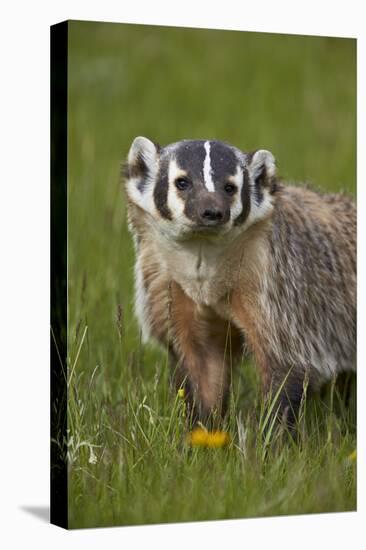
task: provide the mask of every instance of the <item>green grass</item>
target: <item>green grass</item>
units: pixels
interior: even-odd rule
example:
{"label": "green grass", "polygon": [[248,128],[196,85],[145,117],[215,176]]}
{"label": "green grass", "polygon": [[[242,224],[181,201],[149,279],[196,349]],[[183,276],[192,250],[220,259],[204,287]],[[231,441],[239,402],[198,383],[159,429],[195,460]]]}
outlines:
{"label": "green grass", "polygon": [[247,150],[266,147],[277,157],[280,175],[295,181],[309,181],[322,190],[355,192],[355,40],[133,26],[72,22],[69,34],[69,242],[68,254],[69,284],[69,405],[68,414],[69,514],[70,527],[83,527],[215,519],[354,510],[356,506],[356,465],[347,458],[356,446],[355,409],[355,384],[351,383],[350,401],[346,407],[340,387],[332,385],[324,395],[306,401],[297,442],[275,430],[267,442],[261,432],[265,418],[257,373],[251,361],[237,366],[233,375],[233,391],[227,425],[233,441],[226,449],[189,449],[185,443],[183,404],[170,388],[166,353],[150,345],[143,346],[133,314],[133,248],[126,224],[126,214],[119,168],[135,135],[145,135],[163,144],[185,138],[221,138]]}

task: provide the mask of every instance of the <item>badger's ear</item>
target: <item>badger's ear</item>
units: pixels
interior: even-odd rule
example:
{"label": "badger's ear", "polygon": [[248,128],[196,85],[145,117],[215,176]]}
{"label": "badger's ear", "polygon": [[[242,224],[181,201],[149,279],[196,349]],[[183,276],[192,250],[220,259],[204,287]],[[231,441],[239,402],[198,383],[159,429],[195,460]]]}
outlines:
{"label": "badger's ear", "polygon": [[148,212],[153,213],[154,209],[153,202],[153,190],[158,167],[158,159],[160,147],[145,137],[136,137],[133,142],[130,148],[127,159],[127,163],[125,167],[124,174],[126,178],[126,187],[129,198],[136,204]]}
{"label": "badger's ear", "polygon": [[258,150],[248,156],[249,165],[248,166],[249,175],[252,183],[256,188],[261,188],[266,187],[272,193],[276,174],[276,168],[275,159],[272,153],[266,150]]}
{"label": "badger's ear", "polygon": [[135,138],[129,150],[127,162],[127,177],[135,179],[143,180],[155,174],[157,166],[159,147],[147,138],[139,136]]}

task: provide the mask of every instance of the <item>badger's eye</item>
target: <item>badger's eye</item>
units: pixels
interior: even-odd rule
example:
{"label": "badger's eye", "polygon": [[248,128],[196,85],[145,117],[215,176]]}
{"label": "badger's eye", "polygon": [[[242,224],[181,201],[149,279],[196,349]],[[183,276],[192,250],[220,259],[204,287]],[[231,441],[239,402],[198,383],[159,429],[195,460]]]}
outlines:
{"label": "badger's eye", "polygon": [[227,183],[224,188],[226,193],[230,195],[234,195],[236,193],[237,189],[237,188],[234,184],[228,183]]}
{"label": "badger's eye", "polygon": [[189,180],[186,178],[182,177],[175,179],[175,184],[178,190],[185,190],[189,188],[191,184]]}

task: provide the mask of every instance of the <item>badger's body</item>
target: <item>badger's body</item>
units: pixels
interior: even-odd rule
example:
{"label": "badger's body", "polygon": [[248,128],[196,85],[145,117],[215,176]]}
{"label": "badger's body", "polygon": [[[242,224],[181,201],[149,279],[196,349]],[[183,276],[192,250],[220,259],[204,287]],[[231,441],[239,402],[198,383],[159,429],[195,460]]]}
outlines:
{"label": "badger's body", "polygon": [[356,310],[356,212],[354,202],[341,195],[321,195],[307,188],[284,186],[276,181],[273,155],[265,150],[247,154],[231,146],[217,141],[183,141],[161,149],[145,138],[136,138],[130,149],[127,168],[128,219],[136,244],[135,280],[136,284],[135,308],[144,339],[154,338],[171,351],[177,386],[184,385],[194,418],[205,421],[212,411],[224,412],[231,363],[243,353],[243,345],[253,353],[262,377],[264,390],[275,390],[286,380],[280,398],[281,408],[292,416],[300,403],[305,375],[315,389],[340,371],[355,370]]}

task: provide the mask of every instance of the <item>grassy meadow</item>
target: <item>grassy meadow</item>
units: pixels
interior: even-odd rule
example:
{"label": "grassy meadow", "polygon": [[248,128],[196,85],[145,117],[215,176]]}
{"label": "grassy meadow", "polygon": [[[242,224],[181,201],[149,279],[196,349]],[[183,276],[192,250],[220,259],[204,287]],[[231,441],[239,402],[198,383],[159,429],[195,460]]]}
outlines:
{"label": "grassy meadow", "polygon": [[183,138],[218,138],[247,150],[263,147],[274,152],[281,176],[294,182],[308,181],[323,190],[355,192],[356,50],[355,40],[96,23],[71,22],[69,26],[68,261],[69,292],[68,411],[69,524],[72,528],[344,511],[356,509],[356,462],[351,455],[356,447],[356,412],[355,381],[348,380],[348,389],[333,383],[318,397],[304,401],[296,441],[277,430],[264,436],[266,417],[255,366],[249,361],[235,367],[227,426],[232,442],[224,449],[189,449],[185,442],[184,402],[171,390],[166,351],[142,343],[133,312],[133,247],[127,225],[120,166],[134,137],[142,134],[164,145]]}

